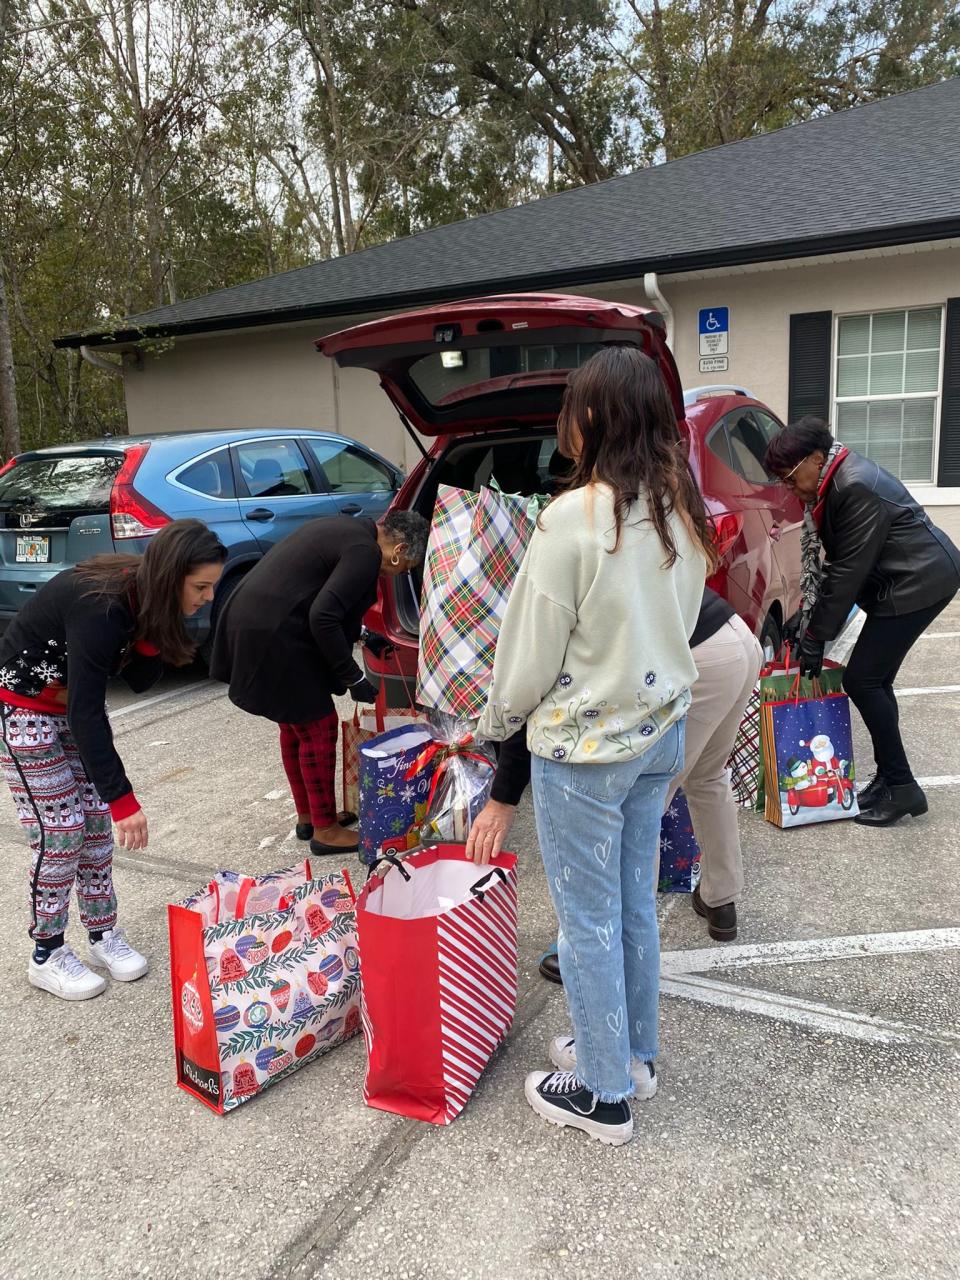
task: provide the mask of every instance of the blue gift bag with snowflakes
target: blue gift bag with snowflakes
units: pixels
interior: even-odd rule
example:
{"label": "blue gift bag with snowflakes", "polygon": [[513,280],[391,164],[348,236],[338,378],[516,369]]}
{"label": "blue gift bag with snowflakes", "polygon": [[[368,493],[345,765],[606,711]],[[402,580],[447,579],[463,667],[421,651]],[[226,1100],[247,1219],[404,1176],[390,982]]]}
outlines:
{"label": "blue gift bag with snowflakes", "polygon": [[369,865],[383,852],[404,852],[420,843],[420,828],[426,819],[433,780],[439,763],[438,754],[432,750],[434,739],[428,726],[411,724],[390,730],[367,741],[359,749],[359,851],[361,860]]}
{"label": "blue gift bag with snowflakes", "polygon": [[695,836],[686,799],[682,791],[677,791],[661,821],[658,891],[662,893],[692,893],[699,883],[701,852]]}

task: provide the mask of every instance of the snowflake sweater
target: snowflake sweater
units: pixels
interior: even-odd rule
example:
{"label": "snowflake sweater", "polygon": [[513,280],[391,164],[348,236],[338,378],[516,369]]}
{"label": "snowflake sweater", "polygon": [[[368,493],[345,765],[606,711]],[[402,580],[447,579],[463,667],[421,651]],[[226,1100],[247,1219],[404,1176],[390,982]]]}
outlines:
{"label": "snowflake sweater", "polygon": [[665,551],[645,512],[645,498],[636,504],[623,528],[620,548],[611,555],[615,540],[612,492],[601,484],[569,492],[549,504],[533,536],[504,617],[497,648],[490,697],[478,730],[483,736],[503,741],[527,721],[527,742],[534,755],[576,763],[615,763],[643,755],[687,709],[697,672],[688,644],[697,622],[707,564],[679,516],[671,516],[671,528],[679,555],[672,568],[664,568]]}
{"label": "snowflake sweater", "polygon": [[65,715],[89,779],[117,821],[140,809],[115,747],[105,707],[107,681],[119,673],[137,693],[149,688],[163,672],[160,660],[150,645],[132,646],[136,625],[132,603],[89,594],[89,585],[82,582],[74,568],[56,575],[23,606],[0,640],[0,703],[36,711],[38,715]]}

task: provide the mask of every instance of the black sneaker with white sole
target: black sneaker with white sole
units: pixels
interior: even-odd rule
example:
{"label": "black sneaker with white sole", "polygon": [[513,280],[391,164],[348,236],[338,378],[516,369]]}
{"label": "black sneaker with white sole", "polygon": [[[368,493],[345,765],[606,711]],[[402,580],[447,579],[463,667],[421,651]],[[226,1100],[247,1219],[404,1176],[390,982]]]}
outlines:
{"label": "black sneaker with white sole", "polygon": [[572,1073],[535,1071],[527,1075],[525,1083],[525,1095],[532,1108],[549,1123],[562,1127],[574,1127],[608,1145],[619,1146],[629,1141],[633,1133],[633,1119],[630,1107],[626,1100],[610,1103],[603,1102]]}

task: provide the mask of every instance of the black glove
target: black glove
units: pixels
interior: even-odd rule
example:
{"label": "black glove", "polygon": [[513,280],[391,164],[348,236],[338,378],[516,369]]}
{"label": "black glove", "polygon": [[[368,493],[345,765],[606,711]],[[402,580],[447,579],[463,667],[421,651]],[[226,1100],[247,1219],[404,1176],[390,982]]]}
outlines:
{"label": "black glove", "polygon": [[370,682],[365,676],[358,681],[350,686],[348,690],[351,697],[358,703],[371,703],[375,702],[378,691],[377,687]]}
{"label": "black glove", "polygon": [[819,676],[823,668],[825,643],[816,640],[807,633],[800,644],[798,655],[798,665],[801,676],[812,678]]}
{"label": "black glove", "polygon": [[802,610],[797,610],[793,615],[784,622],[782,629],[782,640],[784,644],[788,644],[793,648],[796,644],[803,618]]}
{"label": "black glove", "polygon": [[394,653],[394,647],[386,637],[379,633],[365,629],[361,636],[361,642],[376,658],[381,659]]}

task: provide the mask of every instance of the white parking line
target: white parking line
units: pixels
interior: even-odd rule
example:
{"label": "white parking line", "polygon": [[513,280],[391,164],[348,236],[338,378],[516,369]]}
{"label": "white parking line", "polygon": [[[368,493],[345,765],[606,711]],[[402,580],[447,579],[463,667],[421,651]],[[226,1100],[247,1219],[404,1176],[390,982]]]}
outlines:
{"label": "white parking line", "polygon": [[930,640],[953,639],[960,638],[960,632],[928,632],[923,634],[919,639],[926,640]]}
{"label": "white parking line", "polygon": [[940,776],[925,777],[917,779],[918,784],[924,789],[953,786],[960,784],[960,775],[944,775]]}
{"label": "white parking line", "polygon": [[881,1044],[923,1041],[960,1046],[960,1034],[940,1028],[935,1030],[817,1003],[788,994],[725,982],[703,976],[710,971],[801,963],[824,962],[867,957],[898,955],[960,948],[960,927],[861,935],[722,947],[712,947],[662,953],[660,989],[664,994],[738,1012],[755,1014],[826,1033]]}
{"label": "white parking line", "polygon": [[910,1043],[925,1041],[949,1045],[960,1044],[960,1034],[942,1030],[935,1031],[923,1027],[822,1005],[796,997],[728,984],[706,978],[690,977],[661,979],[661,993],[744,1013],[753,1013],[813,1030],[879,1044]]}
{"label": "white parking line", "polygon": [[904,688],[895,687],[894,692],[898,698],[924,695],[947,694],[951,694],[960,693],[960,685],[948,685],[946,686],[914,687]]}
{"label": "white parking line", "polygon": [[944,928],[778,942],[702,948],[661,953],[661,974],[672,976],[702,974],[713,970],[812,962],[821,962],[881,955],[912,953],[960,948],[960,928]]}

